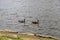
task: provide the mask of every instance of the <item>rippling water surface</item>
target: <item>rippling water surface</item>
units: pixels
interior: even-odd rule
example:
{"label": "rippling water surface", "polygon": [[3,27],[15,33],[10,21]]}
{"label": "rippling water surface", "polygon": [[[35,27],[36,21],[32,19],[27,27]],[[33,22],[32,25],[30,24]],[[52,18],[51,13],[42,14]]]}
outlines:
{"label": "rippling water surface", "polygon": [[[18,31],[23,32],[29,32],[41,34],[52,35],[58,37],[60,37],[60,1],[58,0],[0,0],[0,29],[9,29]],[[37,20],[38,18],[39,22],[39,26],[36,24],[32,24],[32,20]],[[26,25],[25,27],[24,24],[25,23],[19,23],[18,20],[23,20],[25,18],[26,20],[25,26]]]}

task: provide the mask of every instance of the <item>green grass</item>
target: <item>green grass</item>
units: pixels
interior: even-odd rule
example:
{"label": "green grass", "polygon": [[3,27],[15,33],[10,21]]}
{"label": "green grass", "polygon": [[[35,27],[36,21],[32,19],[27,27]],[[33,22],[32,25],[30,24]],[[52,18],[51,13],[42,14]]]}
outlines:
{"label": "green grass", "polygon": [[[0,40],[10,40],[8,39],[17,40],[24,40],[21,38],[33,38],[31,39],[35,38],[39,38],[41,40],[57,40],[57,39],[45,37],[39,37],[31,35],[26,34],[22,34],[14,33],[9,32],[11,33],[7,32],[0,32],[0,36]],[[16,38],[8,36],[7,35],[10,34],[14,34],[18,36]],[[7,34],[5,36],[1,36],[3,34]]]}
{"label": "green grass", "polygon": [[55,40],[57,39],[49,38],[41,38],[41,40]]}
{"label": "green grass", "polygon": [[16,40],[21,40],[23,39],[16,37],[18,38],[13,38],[6,36],[0,36],[0,40],[10,40],[8,39]]}

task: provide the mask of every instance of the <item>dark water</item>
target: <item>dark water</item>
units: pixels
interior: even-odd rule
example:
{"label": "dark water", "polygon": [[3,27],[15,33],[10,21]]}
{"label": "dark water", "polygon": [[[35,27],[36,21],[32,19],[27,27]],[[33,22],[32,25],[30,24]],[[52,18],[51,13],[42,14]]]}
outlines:
{"label": "dark water", "polygon": [[[23,32],[29,32],[41,34],[52,35],[58,37],[60,37],[60,0],[8,0],[10,1],[6,0],[0,0],[0,29],[9,29],[18,31]],[[31,21],[33,20],[37,20],[38,18],[39,22],[39,28],[38,25],[32,24]],[[25,26],[26,25],[25,27],[24,24],[25,23],[19,23],[18,20],[23,20],[25,18],[26,20]],[[30,19],[30,17],[31,17],[31,18]]]}

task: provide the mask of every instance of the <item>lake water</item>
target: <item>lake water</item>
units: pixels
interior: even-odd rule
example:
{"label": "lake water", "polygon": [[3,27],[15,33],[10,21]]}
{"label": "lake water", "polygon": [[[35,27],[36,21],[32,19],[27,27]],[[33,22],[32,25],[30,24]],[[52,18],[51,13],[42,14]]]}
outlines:
{"label": "lake water", "polygon": [[[30,32],[40,34],[52,35],[58,37],[60,37],[60,0],[0,0],[0,29],[6,29],[15,30],[21,32]],[[36,24],[32,24],[32,20],[37,20],[38,18],[39,22],[39,26]],[[25,27],[24,24],[25,23],[19,23],[18,20],[23,20],[25,18],[26,20],[25,26],[26,25]]]}

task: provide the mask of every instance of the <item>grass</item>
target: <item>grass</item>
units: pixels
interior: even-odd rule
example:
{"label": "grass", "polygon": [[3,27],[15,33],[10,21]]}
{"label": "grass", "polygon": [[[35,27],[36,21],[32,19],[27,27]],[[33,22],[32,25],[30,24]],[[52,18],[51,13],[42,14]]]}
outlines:
{"label": "grass", "polygon": [[[36,40],[34,39],[38,40],[36,39],[43,40],[57,40],[57,39],[45,37],[38,37],[33,35],[23,34],[19,33],[21,34],[16,33],[6,32],[0,32],[0,39],[1,40],[22,40],[31,39]],[[11,34],[18,35],[17,36],[16,38],[8,36],[6,35]],[[5,35],[1,36],[3,33]],[[12,36],[13,35],[11,35],[11,36]],[[24,39],[25,38],[27,39]]]}
{"label": "grass", "polygon": [[15,40],[21,40],[23,39],[16,37],[18,38],[12,38],[8,36],[0,36],[0,40],[10,40],[8,39]]}

